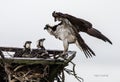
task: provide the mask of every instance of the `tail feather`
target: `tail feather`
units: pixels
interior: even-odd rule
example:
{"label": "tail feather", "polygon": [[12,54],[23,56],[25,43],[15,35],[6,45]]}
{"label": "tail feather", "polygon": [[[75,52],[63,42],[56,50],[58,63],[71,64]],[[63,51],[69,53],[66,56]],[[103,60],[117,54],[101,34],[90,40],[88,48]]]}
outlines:
{"label": "tail feather", "polygon": [[83,44],[85,45],[81,47],[84,47],[82,48],[84,53],[86,57],[86,58],[90,58],[91,57],[96,56],[94,52],[86,45],[88,44]]}
{"label": "tail feather", "polygon": [[113,43],[104,35],[99,31],[98,30],[94,28],[89,28],[91,29],[88,29],[87,33],[92,36],[100,39],[106,42],[109,42],[111,44]]}
{"label": "tail feather", "polygon": [[86,58],[90,58],[91,57],[96,56],[94,52],[93,52],[91,48],[89,48],[89,47],[84,41],[81,37],[80,35],[78,36],[77,37],[77,41],[76,45],[81,49],[82,49],[82,50],[84,53],[86,57]]}

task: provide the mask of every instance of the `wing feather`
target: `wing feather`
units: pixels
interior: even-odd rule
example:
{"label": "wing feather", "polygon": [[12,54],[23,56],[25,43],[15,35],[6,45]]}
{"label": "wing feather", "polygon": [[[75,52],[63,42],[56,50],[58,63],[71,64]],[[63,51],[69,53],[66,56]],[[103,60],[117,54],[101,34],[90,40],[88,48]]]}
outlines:
{"label": "wing feather", "polygon": [[83,49],[82,50],[87,58],[90,57],[95,56],[95,54],[93,50],[85,43],[83,39],[79,36],[80,37],[76,37],[78,38],[78,42],[79,46]]}
{"label": "wing feather", "polygon": [[83,49],[82,50],[84,53],[87,59],[89,57],[95,56],[95,54],[92,50],[84,41],[80,35],[77,31],[77,29],[72,26],[70,27],[73,29],[74,35],[75,35],[77,39],[78,45],[79,46]]}
{"label": "wing feather", "polygon": [[68,14],[65,14],[65,16],[70,22],[77,30],[78,32],[83,31],[81,32],[85,32],[90,35],[97,38],[102,40],[106,42],[109,42],[111,44],[113,43],[104,35],[99,31],[97,29],[93,28],[91,23],[83,19],[78,18]]}

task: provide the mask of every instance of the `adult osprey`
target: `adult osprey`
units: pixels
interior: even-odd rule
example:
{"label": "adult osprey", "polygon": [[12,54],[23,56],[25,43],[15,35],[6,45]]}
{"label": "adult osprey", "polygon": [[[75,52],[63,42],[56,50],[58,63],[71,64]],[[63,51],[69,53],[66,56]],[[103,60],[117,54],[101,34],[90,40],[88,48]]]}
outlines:
{"label": "adult osprey", "polygon": [[66,54],[67,50],[68,51],[69,44],[75,43],[78,47],[78,48],[82,50],[87,58],[90,57],[95,56],[95,54],[88,46],[81,37],[78,32],[74,29],[73,30],[73,25],[70,23],[68,19],[64,19],[66,20],[62,20],[64,21],[60,23],[59,24],[54,26],[46,25],[44,29],[46,29],[50,34],[63,41],[64,50],[63,55]]}
{"label": "adult osprey", "polygon": [[111,44],[113,43],[104,35],[99,31],[97,29],[93,28],[91,23],[83,19],[79,18],[73,16],[68,14],[64,14],[60,12],[55,12],[55,10],[52,14],[55,20],[55,21],[59,21],[63,22],[64,19],[70,20],[68,21],[73,25],[73,29],[77,31],[79,33],[80,32],[84,32],[92,36],[102,40],[106,42],[109,42]]}

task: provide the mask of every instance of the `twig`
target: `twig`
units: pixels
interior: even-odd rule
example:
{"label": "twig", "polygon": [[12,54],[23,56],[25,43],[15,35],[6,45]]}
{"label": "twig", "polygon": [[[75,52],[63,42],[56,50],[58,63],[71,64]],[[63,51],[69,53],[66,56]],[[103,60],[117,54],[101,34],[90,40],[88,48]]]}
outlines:
{"label": "twig", "polygon": [[62,70],[62,82],[65,82],[65,79],[64,70]]}
{"label": "twig", "polygon": [[73,74],[75,77],[79,82],[84,82],[84,79],[78,76],[77,75],[75,72],[75,68],[76,64],[74,64],[71,60],[71,62],[73,65]]}
{"label": "twig", "polygon": [[8,51],[7,54],[11,57],[13,57]]}
{"label": "twig", "polygon": [[68,74],[72,75],[80,82],[84,82],[84,79],[78,76],[77,75],[75,71],[75,68],[76,64],[74,64],[71,60],[76,56],[74,55],[73,55],[69,57],[69,59],[64,58],[66,61],[66,65],[69,61],[73,66],[73,69],[68,71],[66,71],[65,67],[64,69]]}
{"label": "twig", "polygon": [[24,66],[25,65],[19,65],[21,66],[18,66],[13,70],[16,71]]}
{"label": "twig", "polygon": [[49,66],[47,64],[43,70],[44,70],[43,76],[44,74],[44,78],[47,74],[48,76],[49,70]]}
{"label": "twig", "polygon": [[1,50],[0,51],[0,55],[2,59],[2,61],[4,65],[4,69],[7,75],[7,78],[9,82],[11,82],[11,76],[12,72],[10,68],[11,68],[11,65],[6,62],[5,59],[5,58]]}

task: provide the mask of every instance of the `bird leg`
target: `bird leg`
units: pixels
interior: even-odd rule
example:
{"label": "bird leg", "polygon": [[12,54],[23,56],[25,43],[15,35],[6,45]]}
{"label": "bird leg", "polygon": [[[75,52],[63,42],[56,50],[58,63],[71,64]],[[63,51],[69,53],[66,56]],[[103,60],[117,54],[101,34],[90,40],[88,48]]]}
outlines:
{"label": "bird leg", "polygon": [[66,38],[63,42],[64,50],[61,56],[64,57],[66,57],[68,54],[67,53],[69,45],[68,41],[67,40]]}

